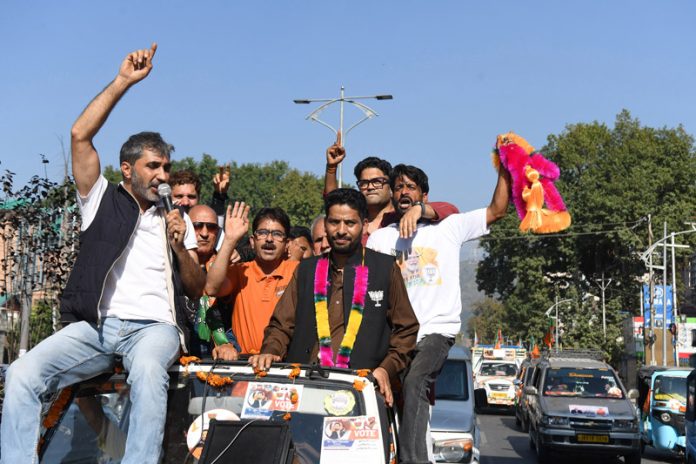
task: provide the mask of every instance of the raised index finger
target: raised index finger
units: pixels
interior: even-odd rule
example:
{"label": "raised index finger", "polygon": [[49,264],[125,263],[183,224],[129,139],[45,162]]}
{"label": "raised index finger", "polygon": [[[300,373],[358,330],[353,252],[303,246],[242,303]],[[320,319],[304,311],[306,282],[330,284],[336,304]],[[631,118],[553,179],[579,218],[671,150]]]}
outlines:
{"label": "raised index finger", "polygon": [[342,134],[340,130],[338,131],[337,132],[336,145],[338,145],[340,147],[342,147]]}
{"label": "raised index finger", "polygon": [[150,53],[150,59],[151,61],[156,52],[157,48],[157,43],[155,42],[153,42],[151,46]]}

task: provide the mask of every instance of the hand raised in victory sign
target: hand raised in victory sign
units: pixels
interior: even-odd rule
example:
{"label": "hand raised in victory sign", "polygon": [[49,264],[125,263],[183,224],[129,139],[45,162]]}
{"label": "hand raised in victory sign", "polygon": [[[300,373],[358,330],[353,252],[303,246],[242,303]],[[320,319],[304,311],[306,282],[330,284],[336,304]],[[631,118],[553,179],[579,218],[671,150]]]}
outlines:
{"label": "hand raised in victory sign", "polygon": [[326,150],[327,166],[335,167],[345,158],[346,154],[345,148],[342,145],[342,136],[341,131],[337,131],[337,137],[335,143]]}
{"label": "hand raised in victory sign", "polygon": [[225,241],[229,236],[229,239],[236,243],[248,232],[249,226],[249,220],[248,218],[250,207],[243,202],[235,202],[233,208],[230,204],[227,209],[225,224]]}
{"label": "hand raised in victory sign", "polygon": [[145,49],[134,51],[129,54],[122,63],[119,72],[118,77],[124,79],[128,85],[134,84],[145,78],[150,72],[152,68],[152,61],[157,49],[157,44],[154,42],[149,50]]}

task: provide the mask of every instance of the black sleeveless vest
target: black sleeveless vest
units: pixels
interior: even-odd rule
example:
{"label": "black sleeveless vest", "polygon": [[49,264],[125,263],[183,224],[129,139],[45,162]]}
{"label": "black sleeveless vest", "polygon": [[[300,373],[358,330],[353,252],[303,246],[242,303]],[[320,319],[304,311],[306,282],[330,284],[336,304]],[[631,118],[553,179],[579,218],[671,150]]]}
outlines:
{"label": "black sleeveless vest", "polygon": [[[390,278],[394,262],[394,257],[365,248],[365,264],[368,268],[368,292],[366,296],[362,322],[358,332],[350,360],[350,369],[373,369],[379,366],[388,353],[391,331],[387,319],[390,297]],[[286,362],[309,363],[317,361],[309,357],[318,340],[314,301],[314,280],[316,265],[319,257],[313,257],[301,261],[297,274],[298,296],[294,333],[286,357]],[[355,275],[355,267],[361,264],[363,250],[361,246],[344,267],[343,308],[345,325],[347,328],[351,307]]]}
{"label": "black sleeveless vest", "polygon": [[[87,229],[80,234],[80,251],[61,297],[61,321],[65,324],[82,320],[93,323],[98,322],[98,306],[107,276],[113,265],[123,252],[135,230],[139,217],[139,205],[130,193],[121,185],[117,186],[109,183],[105,192],[93,221]],[[178,270],[178,264],[175,257],[172,261],[176,322],[188,341],[188,326],[185,314],[185,301],[183,287]]]}

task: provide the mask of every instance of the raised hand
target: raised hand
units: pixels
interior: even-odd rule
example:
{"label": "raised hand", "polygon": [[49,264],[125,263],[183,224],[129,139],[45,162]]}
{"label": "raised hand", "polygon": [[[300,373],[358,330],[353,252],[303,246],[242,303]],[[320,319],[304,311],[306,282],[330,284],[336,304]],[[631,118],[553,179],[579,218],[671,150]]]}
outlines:
{"label": "raised hand", "polygon": [[337,137],[335,143],[326,150],[327,166],[334,167],[336,166],[345,158],[346,154],[345,149],[342,144],[342,136],[341,131],[337,131]]}
{"label": "raised hand", "polygon": [[400,220],[399,225],[399,234],[402,239],[407,239],[411,237],[416,232],[418,220],[422,218],[422,209],[419,205],[415,205],[408,209],[403,215]]}
{"label": "raised hand", "polygon": [[121,65],[118,76],[119,77],[125,80],[128,85],[134,84],[145,78],[150,72],[153,66],[152,61],[157,49],[157,44],[153,43],[150,49],[143,49],[132,52],[125,58]]}
{"label": "raised hand", "polygon": [[236,243],[248,232],[249,226],[249,219],[248,219],[250,207],[243,202],[235,202],[233,207],[232,205],[228,206],[225,223],[225,237],[226,241],[228,238]]}
{"label": "raised hand", "polygon": [[218,166],[219,172],[214,175],[213,180],[214,187],[215,191],[221,194],[226,193],[229,187],[230,179],[230,165],[226,164],[225,166]]}

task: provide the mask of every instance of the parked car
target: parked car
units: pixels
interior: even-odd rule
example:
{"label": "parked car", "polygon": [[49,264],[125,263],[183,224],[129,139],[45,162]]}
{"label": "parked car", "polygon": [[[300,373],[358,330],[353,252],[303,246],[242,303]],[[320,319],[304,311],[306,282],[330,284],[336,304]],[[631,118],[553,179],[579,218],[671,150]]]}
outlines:
{"label": "parked car", "polygon": [[687,378],[692,370],[676,367],[648,366],[640,369],[638,373],[639,404],[641,415],[640,427],[643,446],[651,446],[661,451],[675,452],[682,454],[685,448],[685,420],[687,389]]}
{"label": "parked car", "polygon": [[[204,455],[210,463],[220,454],[220,462],[229,462],[220,444],[234,442],[238,444],[226,452],[235,453],[235,463],[266,462],[264,456],[271,453],[279,459],[271,462],[313,463],[345,461],[371,463],[396,463],[397,441],[394,415],[377,392],[371,376],[361,377],[358,372],[344,369],[320,369],[308,366],[274,365],[264,377],[257,376],[245,362],[215,363],[204,362],[171,368],[162,463],[197,462],[188,460],[190,454],[197,459]],[[102,376],[76,385],[59,393],[47,412],[41,436],[40,457],[42,463],[119,463],[123,454],[130,408],[129,389],[124,373]],[[207,379],[212,370],[211,382],[219,386],[211,386]]]}
{"label": "parked car", "polygon": [[513,383],[515,386],[515,399],[514,408],[516,425],[520,427],[523,432],[528,432],[529,425],[528,410],[528,400],[524,388],[530,384],[539,359],[530,357],[524,360],[521,364],[517,375]]}
{"label": "parked car", "polygon": [[589,358],[586,352],[579,357],[574,353],[560,352],[541,359],[534,372],[531,385],[524,388],[529,402],[529,432],[530,446],[535,449],[539,463],[550,463],[550,452],[561,451],[565,453],[613,456],[623,456],[627,464],[639,464],[641,460],[640,435],[636,408],[630,400],[639,397],[636,389],[627,392],[612,367],[600,360]]}
{"label": "parked car", "polygon": [[478,463],[480,458],[479,445],[480,438],[475,416],[471,360],[471,355],[469,349],[456,345],[451,348],[447,359],[437,380],[435,388],[435,404],[432,409],[431,422],[431,434],[433,442],[433,459],[439,463]]}

